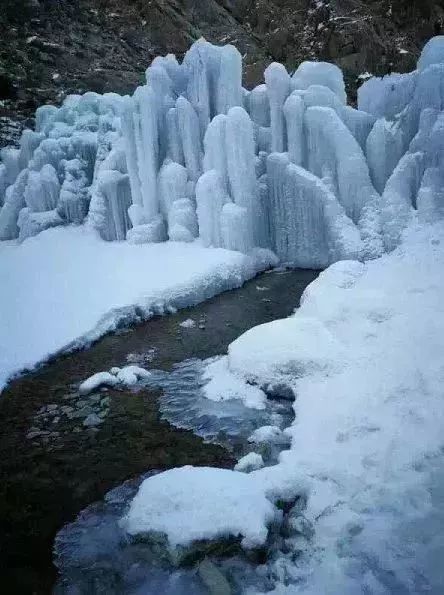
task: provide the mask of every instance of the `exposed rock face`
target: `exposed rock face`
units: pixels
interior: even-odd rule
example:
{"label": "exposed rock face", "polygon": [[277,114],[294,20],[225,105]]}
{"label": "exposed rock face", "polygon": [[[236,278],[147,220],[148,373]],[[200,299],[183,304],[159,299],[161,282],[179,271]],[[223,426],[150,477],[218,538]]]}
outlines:
{"label": "exposed rock face", "polygon": [[0,15],[0,146],[16,140],[23,126],[32,124],[31,118],[38,104],[59,103],[67,94],[87,91],[129,93],[144,80],[144,72],[154,56],[173,52],[181,56],[196,39],[203,36],[213,43],[234,43],[245,57],[244,83],[247,87],[260,82],[265,66],[272,61],[282,61],[290,70],[303,60],[316,58],[333,61],[343,68],[351,93],[355,93],[358,74],[368,71],[379,75],[394,70],[403,72],[413,68],[424,41],[440,31],[444,18],[444,0],[438,0],[303,0],[121,0],[3,0]]}

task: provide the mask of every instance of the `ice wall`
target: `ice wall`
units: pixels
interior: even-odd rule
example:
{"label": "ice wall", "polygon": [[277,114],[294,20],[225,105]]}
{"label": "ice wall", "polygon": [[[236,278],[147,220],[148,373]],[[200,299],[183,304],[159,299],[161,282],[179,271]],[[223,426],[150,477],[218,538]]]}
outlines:
{"label": "ice wall", "polygon": [[444,37],[435,37],[424,47],[416,72],[369,79],[359,90],[358,110],[346,105],[344,79],[338,66],[322,62],[303,62],[293,75],[281,64],[273,63],[264,72],[264,83],[247,92],[242,86],[242,58],[234,46],[215,46],[202,39],[193,44],[180,64],[173,55],[156,58],[146,71],[146,82],[130,96],[88,94],[68,96],[60,108],[44,105],[36,112],[36,131],[25,130],[18,147],[0,150],[0,240],[24,239],[54,225],[88,223],[105,239],[131,242],[192,241],[199,237],[205,245],[247,252],[255,247],[272,248],[282,260],[302,267],[323,267],[341,258],[371,259],[397,246],[407,225],[416,220],[424,224],[443,216],[444,142]]}

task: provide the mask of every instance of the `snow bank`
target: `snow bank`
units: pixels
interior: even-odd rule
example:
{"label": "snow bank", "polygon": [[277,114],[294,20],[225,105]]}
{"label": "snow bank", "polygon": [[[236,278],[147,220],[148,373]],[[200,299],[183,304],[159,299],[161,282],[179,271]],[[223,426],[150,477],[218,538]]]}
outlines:
{"label": "snow bank", "polygon": [[0,388],[3,388],[8,378],[24,369],[29,369],[61,350],[83,347],[123,323],[129,323],[198,303],[222,291],[240,286],[245,280],[254,276],[258,270],[276,262],[267,251],[258,251],[252,257],[221,249],[205,249],[198,243],[173,243],[133,245],[126,242],[116,243],[102,241],[93,230],[83,227],[53,228],[19,245],[11,243],[0,243],[1,314],[0,331]]}
{"label": "snow bank", "polygon": [[[334,264],[307,288],[300,310],[290,318],[251,329],[230,346],[230,363],[238,375],[242,369],[245,378],[273,379],[284,371],[296,394],[294,423],[285,433],[291,437],[291,448],[281,453],[279,465],[258,471],[264,480],[270,472],[277,485],[297,471],[305,474],[310,483],[305,519],[314,526],[314,539],[305,543],[304,552],[295,565],[291,555],[282,554],[274,567],[277,576],[285,576],[292,585],[287,589],[279,586],[274,593],[394,593],[442,592],[444,585],[441,560],[444,550],[441,530],[444,520],[443,492],[444,464],[442,447],[444,322],[444,224],[409,229],[401,247],[391,254],[366,264],[347,262]],[[290,540],[287,545],[290,550],[298,546]]]}

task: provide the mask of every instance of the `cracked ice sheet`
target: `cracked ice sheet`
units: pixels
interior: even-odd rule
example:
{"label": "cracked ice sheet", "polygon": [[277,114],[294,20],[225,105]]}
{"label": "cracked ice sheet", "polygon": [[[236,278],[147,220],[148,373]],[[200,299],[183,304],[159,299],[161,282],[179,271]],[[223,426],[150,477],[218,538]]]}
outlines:
{"label": "cracked ice sheet", "polygon": [[50,229],[20,244],[9,242],[0,244],[0,391],[10,378],[24,369],[30,369],[61,350],[83,347],[106,333],[115,329],[120,322],[128,323],[196,304],[223,291],[237,287],[263,269],[276,262],[272,254],[266,251],[256,251],[253,257],[222,249],[208,249],[196,242],[189,244],[171,242],[158,244],[133,245],[122,242],[104,242],[93,231],[85,226]]}
{"label": "cracked ice sheet", "polygon": [[[250,380],[254,374],[253,350],[258,356],[258,379],[268,370],[271,382],[276,372],[289,371],[297,395],[295,403],[296,422],[287,431],[292,439],[291,449],[281,453],[279,465],[259,472],[265,476],[272,469],[278,484],[297,470],[311,482],[305,515],[315,528],[313,544],[294,562],[289,555],[279,561],[283,585],[278,582],[274,594],[310,593],[314,595],[391,594],[443,593],[444,589],[442,562],[444,551],[444,441],[442,427],[444,416],[444,224],[410,230],[402,246],[393,253],[366,264],[343,262],[334,264],[306,289],[301,308],[287,321],[294,333],[293,349],[286,340],[290,365],[282,367],[283,353],[270,342],[275,338],[273,324],[260,326],[252,341],[249,332],[239,338],[228,354],[238,375],[245,363],[244,376]],[[293,321],[301,318],[300,333],[310,329],[303,321],[315,319],[334,340],[314,353],[322,365],[304,367],[312,337],[304,341]],[[264,368],[264,352],[270,356]],[[278,359],[276,367],[271,360],[275,355]]]}

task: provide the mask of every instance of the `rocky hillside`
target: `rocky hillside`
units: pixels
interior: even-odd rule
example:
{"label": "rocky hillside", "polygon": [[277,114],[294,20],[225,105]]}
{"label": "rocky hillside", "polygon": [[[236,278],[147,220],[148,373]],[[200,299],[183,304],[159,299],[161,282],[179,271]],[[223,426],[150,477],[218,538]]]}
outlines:
{"label": "rocky hillside", "polygon": [[202,36],[215,43],[234,43],[244,56],[246,87],[261,81],[264,68],[271,61],[282,61],[291,71],[304,59],[322,59],[336,62],[344,70],[350,94],[353,99],[361,73],[384,74],[393,70],[402,72],[413,68],[418,54],[425,41],[440,31],[444,24],[444,0],[271,0],[3,0],[0,15],[0,145],[16,141],[23,125],[32,125],[32,116],[37,106],[43,103],[58,103],[69,93],[91,90],[99,92],[116,91],[120,93],[130,92],[144,79],[144,71],[154,56],[171,52],[181,56],[194,40]]}

